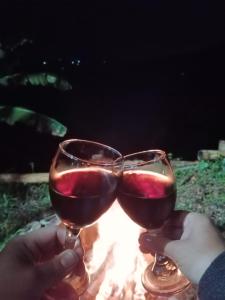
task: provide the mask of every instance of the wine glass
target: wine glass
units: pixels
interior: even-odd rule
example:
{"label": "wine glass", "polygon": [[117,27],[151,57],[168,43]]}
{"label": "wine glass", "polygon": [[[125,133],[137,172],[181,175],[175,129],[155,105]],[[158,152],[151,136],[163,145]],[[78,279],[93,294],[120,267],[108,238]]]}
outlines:
{"label": "wine glass", "polygon": [[[57,151],[50,168],[49,184],[50,198],[56,213],[66,227],[65,249],[73,249],[81,229],[92,224],[105,212],[109,209],[115,199],[118,182],[119,177],[122,171],[123,163],[122,155],[116,150],[106,145],[91,141],[75,139],[66,140],[59,144]],[[83,276],[70,275],[70,279],[76,277],[73,281],[78,294],[82,294],[86,290],[88,282],[87,273]]]}
{"label": "wine glass", "polygon": [[[160,150],[149,150],[124,156],[124,168],[118,190],[118,200],[122,208],[132,220],[149,231],[154,236],[160,232],[160,229],[168,218],[175,207],[176,193],[175,178],[172,169],[164,151]],[[154,262],[148,266],[142,276],[142,283],[146,290],[153,294],[160,295],[170,295],[179,292],[188,287],[190,283],[183,275],[172,260],[162,254],[156,252]]]}

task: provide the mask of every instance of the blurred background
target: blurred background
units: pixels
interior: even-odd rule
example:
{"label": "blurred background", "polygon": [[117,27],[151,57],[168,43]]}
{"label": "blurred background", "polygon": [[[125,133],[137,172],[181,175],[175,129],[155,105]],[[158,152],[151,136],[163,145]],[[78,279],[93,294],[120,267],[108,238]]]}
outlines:
{"label": "blurred background", "polygon": [[47,171],[59,140],[70,137],[96,140],[117,148],[124,154],[152,148],[162,148],[178,157],[188,160],[195,160],[199,149],[217,149],[218,139],[225,139],[224,111],[225,105],[225,5],[223,0],[155,1],[62,1],[9,1],[1,1],[0,14],[0,106],[13,107],[23,107],[36,113],[50,117],[67,127],[67,133],[63,136],[54,136],[47,130],[36,130],[36,123],[18,122],[14,126],[4,111],[0,128],[1,147],[0,151],[1,165],[0,172],[29,171]]}

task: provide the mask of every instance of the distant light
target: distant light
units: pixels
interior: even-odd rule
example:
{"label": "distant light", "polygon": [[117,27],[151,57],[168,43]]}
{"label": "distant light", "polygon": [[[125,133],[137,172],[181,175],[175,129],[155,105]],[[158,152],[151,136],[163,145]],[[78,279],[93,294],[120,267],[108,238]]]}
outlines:
{"label": "distant light", "polygon": [[180,76],[184,76],[185,74],[186,73],[182,72],[181,71]]}
{"label": "distant light", "polygon": [[47,64],[47,61],[43,61],[42,64],[45,65]]}
{"label": "distant light", "polygon": [[72,60],[71,63],[73,65],[79,66],[81,62],[79,59],[74,59],[76,60]]}

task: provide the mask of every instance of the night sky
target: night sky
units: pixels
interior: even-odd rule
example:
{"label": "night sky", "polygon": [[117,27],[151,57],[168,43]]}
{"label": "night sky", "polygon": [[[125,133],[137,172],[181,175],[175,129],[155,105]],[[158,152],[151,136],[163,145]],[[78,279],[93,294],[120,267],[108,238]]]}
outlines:
{"label": "night sky", "polygon": [[[187,159],[195,159],[197,151],[204,148],[216,148],[219,139],[225,139],[224,110],[225,102],[225,3],[221,0],[155,1],[16,1],[2,1],[0,15],[0,33],[2,45],[11,44],[24,37],[32,40],[32,44],[20,50],[20,71],[54,71],[66,78],[73,84],[73,91],[66,93],[45,89],[37,89],[34,94],[31,90],[17,91],[17,97],[11,92],[2,91],[4,102],[23,105],[56,118],[69,127],[68,137],[90,138],[110,144],[125,153],[152,148],[161,148]],[[79,66],[72,65],[72,60],[81,61]],[[18,101],[18,94],[22,95],[21,100]],[[48,63],[43,66],[43,60]]]}
{"label": "night sky", "polygon": [[224,1],[203,0],[177,1],[123,1],[122,3],[114,1],[27,1],[20,0],[13,1],[1,1],[1,35],[5,37],[14,36],[18,34],[31,36],[37,42],[43,42],[43,48],[51,49],[56,46],[55,50],[66,54],[73,53],[82,48],[83,54],[96,55],[111,55],[126,59],[137,59],[137,55],[152,58],[197,51],[224,41],[224,22],[225,8]]}

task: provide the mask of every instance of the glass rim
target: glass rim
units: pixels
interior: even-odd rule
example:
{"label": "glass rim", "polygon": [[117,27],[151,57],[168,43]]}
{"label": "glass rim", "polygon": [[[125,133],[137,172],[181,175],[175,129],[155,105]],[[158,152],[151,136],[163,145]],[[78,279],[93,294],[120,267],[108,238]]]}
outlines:
{"label": "glass rim", "polygon": [[[59,148],[60,150],[63,154],[71,159],[76,160],[78,160],[85,163],[88,163],[92,165],[105,166],[110,166],[115,165],[120,163],[120,161],[123,161],[123,156],[119,151],[112,147],[102,143],[90,140],[80,139],[68,139],[59,143]],[[118,158],[117,158],[110,163],[101,161],[99,162],[90,162],[89,160],[81,158],[70,153],[64,149],[64,146],[67,145],[73,142],[83,142],[89,144],[93,144],[97,146],[100,146],[113,152],[117,154],[118,156]]]}
{"label": "glass rim", "polygon": [[[123,156],[124,162],[124,167],[125,169],[131,166],[134,167],[143,166],[150,163],[155,163],[166,158],[166,152],[160,149],[154,149],[150,150],[146,150],[138,152],[133,153]],[[147,154],[148,153],[155,153],[160,154],[159,157],[144,161],[138,163],[134,163],[132,164],[126,165],[126,160],[130,158],[131,157],[139,155]]]}

